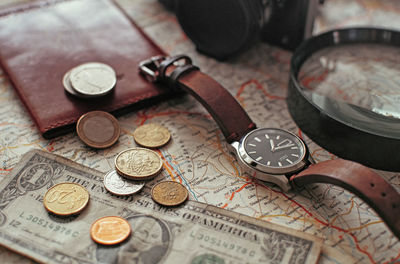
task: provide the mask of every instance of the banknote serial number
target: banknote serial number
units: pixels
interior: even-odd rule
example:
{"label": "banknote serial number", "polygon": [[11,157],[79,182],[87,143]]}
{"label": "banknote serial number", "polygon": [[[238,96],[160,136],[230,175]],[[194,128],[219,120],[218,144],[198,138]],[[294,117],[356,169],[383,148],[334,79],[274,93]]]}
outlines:
{"label": "banknote serial number", "polygon": [[[37,216],[35,216],[31,214],[27,215],[23,212],[19,215],[19,218],[25,221],[36,224],[42,227],[57,233],[62,234],[68,236],[76,237],[80,236],[78,231],[74,231],[68,228],[55,224]],[[21,222],[17,220],[12,220],[9,224],[14,227],[18,228],[21,224]]]}
{"label": "banknote serial number", "polygon": [[190,236],[195,239],[200,240],[198,241],[203,241],[213,246],[215,246],[226,249],[227,250],[231,250],[241,254],[251,256],[249,257],[254,257],[257,253],[254,251],[231,242],[223,241],[222,239],[206,234],[197,233],[191,232]]}

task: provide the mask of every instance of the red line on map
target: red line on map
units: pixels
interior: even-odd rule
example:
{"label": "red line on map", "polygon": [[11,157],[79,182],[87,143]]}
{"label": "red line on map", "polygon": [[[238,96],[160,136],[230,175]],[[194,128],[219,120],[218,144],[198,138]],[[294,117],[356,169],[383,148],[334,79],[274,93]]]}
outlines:
{"label": "red line on map", "polygon": [[329,69],[325,69],[324,72],[317,76],[313,76],[305,77],[301,82],[301,83],[303,86],[312,90],[312,87],[309,85],[313,82],[320,82],[324,80],[327,76],[329,71],[327,70]]}
{"label": "red line on map", "polygon": [[[233,192],[232,193],[229,199],[231,202],[234,197],[236,193],[238,193],[243,190],[246,186],[250,184],[251,183],[245,183],[245,184],[235,191]],[[220,208],[224,208],[223,209],[227,207],[228,205],[228,203],[226,203]]]}
{"label": "red line on map", "polygon": [[13,168],[6,169],[0,168],[0,171],[5,171],[9,172],[13,170]]}
{"label": "red line on map", "polygon": [[267,97],[271,99],[284,100],[287,98],[279,96],[273,95],[268,93],[260,83],[256,80],[252,79],[253,80],[250,80],[241,85],[241,86],[236,95],[236,98],[239,98],[244,91],[247,86],[253,84],[256,86],[257,90],[259,90]]}
{"label": "red line on map", "polygon": [[298,206],[303,209],[306,214],[310,216],[315,220],[321,224],[325,226],[328,226],[337,230],[345,233],[351,236],[356,244],[356,248],[362,253],[366,255],[370,259],[371,263],[376,264],[370,253],[360,247],[359,242],[356,236],[349,231],[339,227],[329,224],[329,223],[319,219],[315,216],[303,206],[294,200],[290,198],[284,193],[280,191],[272,189],[267,186],[260,184],[256,182],[255,184],[259,186],[263,187],[269,190],[280,194],[290,201]]}
{"label": "red line on map", "polygon": [[56,142],[52,141],[51,141],[46,148],[47,148],[48,151],[51,152],[54,150],[54,146],[52,145]]}

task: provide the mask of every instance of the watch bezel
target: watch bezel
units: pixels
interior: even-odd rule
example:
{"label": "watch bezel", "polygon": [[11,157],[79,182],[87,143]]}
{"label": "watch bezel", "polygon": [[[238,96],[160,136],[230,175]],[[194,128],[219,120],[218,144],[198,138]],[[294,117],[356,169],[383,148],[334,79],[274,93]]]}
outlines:
{"label": "watch bezel", "polygon": [[[244,163],[248,166],[255,169],[265,173],[277,175],[290,174],[300,170],[307,164],[308,149],[302,139],[293,133],[283,129],[275,128],[258,128],[249,132],[244,136],[242,138],[239,143],[238,150],[238,154]],[[280,167],[275,167],[264,165],[258,162],[254,159],[249,156],[245,149],[244,143],[249,135],[261,130],[278,130],[283,132],[288,133],[294,137],[299,140],[303,149],[303,154],[299,160],[299,161],[295,163],[290,166]]]}

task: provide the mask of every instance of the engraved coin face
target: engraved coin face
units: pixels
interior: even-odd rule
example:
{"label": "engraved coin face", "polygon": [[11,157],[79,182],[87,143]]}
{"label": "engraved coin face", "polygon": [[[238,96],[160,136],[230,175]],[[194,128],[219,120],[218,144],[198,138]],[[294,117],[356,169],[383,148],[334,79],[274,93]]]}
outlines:
{"label": "engraved coin face", "polygon": [[88,98],[93,97],[87,95],[81,94],[75,91],[71,85],[70,80],[70,75],[71,71],[68,71],[64,76],[62,81],[63,83],[64,89],[70,94],[77,97],[82,98]]}
{"label": "engraved coin face", "polygon": [[176,206],[186,201],[188,197],[188,192],[186,188],[181,184],[177,182],[169,181],[162,181],[164,182],[160,182],[153,187],[151,193],[153,200],[158,203],[162,205],[169,206]]}
{"label": "engraved coin face", "polygon": [[81,212],[87,205],[89,201],[89,194],[87,190],[82,186],[78,184],[74,183],[64,182],[66,183],[60,183],[53,186],[47,191],[44,197],[43,202],[45,207],[48,211],[53,213],[57,215],[61,215],[63,216],[75,214]]}
{"label": "engraved coin face", "polygon": [[118,173],[123,176],[135,180],[140,180],[149,179],[154,177],[161,171],[162,167],[162,160],[159,154],[155,151],[143,148],[132,148],[121,152],[117,156],[115,160],[115,165]]}
{"label": "engraved coin face", "polygon": [[100,111],[93,111],[85,114],[80,117],[77,123],[76,129],[79,137],[84,143],[91,147],[96,148],[106,148],[114,144],[118,139],[120,135],[120,127],[118,122],[116,118],[110,114],[106,112]]}
{"label": "engraved coin face", "polygon": [[105,175],[103,182],[106,189],[110,192],[116,195],[130,195],[138,192],[144,187],[145,183],[146,182],[135,181],[131,181],[121,176],[114,170],[109,172]]}
{"label": "engraved coin face", "polygon": [[72,69],[70,75],[69,79],[72,86],[74,90],[81,94],[91,96],[101,96],[111,92],[115,85],[117,80],[115,71],[109,66],[105,64],[96,62],[90,62],[78,66]]}
{"label": "engraved coin face", "polygon": [[150,123],[152,124],[146,124],[139,127],[135,130],[133,135],[136,143],[142,146],[150,148],[158,148],[166,144],[170,140],[171,136],[168,130],[164,127],[160,125],[155,123]]}
{"label": "engraved coin face", "polygon": [[131,230],[130,224],[124,219],[120,217],[116,216],[107,216],[97,219],[92,225],[90,229],[90,234],[92,239],[96,242],[105,245],[112,245],[120,243],[129,237]]}

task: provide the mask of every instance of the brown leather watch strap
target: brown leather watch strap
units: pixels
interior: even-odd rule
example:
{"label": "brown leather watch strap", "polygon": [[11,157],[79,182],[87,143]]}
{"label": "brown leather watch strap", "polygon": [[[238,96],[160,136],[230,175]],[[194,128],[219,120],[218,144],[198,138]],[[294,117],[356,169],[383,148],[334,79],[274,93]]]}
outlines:
{"label": "brown leather watch strap", "polygon": [[360,164],[351,161],[340,159],[335,159],[311,165],[306,169],[290,178],[291,184],[296,188],[312,183],[328,183],[340,186],[352,192],[359,197],[375,210],[397,237],[400,238],[400,195],[392,186],[376,173],[372,170]]}
{"label": "brown leather watch strap", "polygon": [[[247,132],[256,128],[256,126],[241,106],[229,92],[221,85],[209,76],[198,70],[198,68],[187,64],[186,65],[177,67],[173,65],[174,57],[173,57],[160,64],[160,78],[166,80],[168,83],[173,84],[186,91],[192,95],[207,109],[222,131],[228,143],[235,141],[239,141]],[[176,61],[184,59],[187,61],[189,60],[184,56],[175,56]],[[171,66],[171,70],[167,69]]]}

